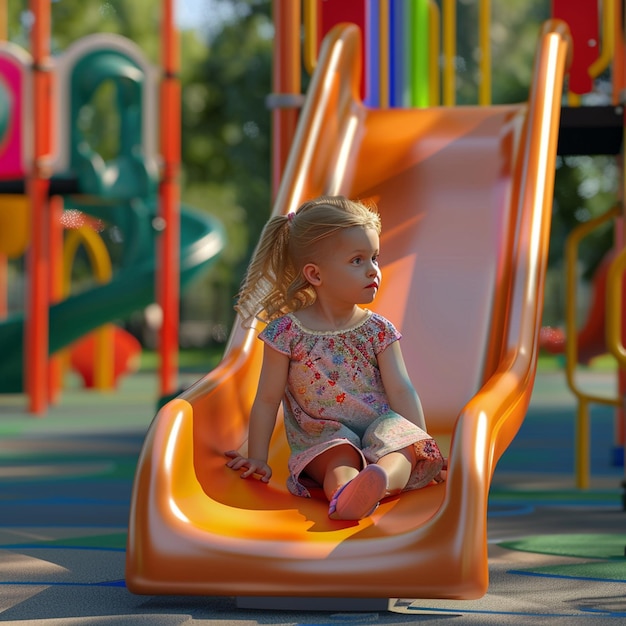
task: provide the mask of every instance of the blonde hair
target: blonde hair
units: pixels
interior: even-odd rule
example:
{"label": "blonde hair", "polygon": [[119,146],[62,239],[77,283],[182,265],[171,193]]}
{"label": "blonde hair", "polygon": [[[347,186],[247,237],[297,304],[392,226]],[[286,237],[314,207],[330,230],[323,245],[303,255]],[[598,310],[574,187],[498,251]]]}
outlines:
{"label": "blonde hair", "polygon": [[375,208],[342,196],[323,196],[302,204],[295,213],[274,216],[265,225],[243,281],[235,309],[241,315],[243,326],[249,326],[255,317],[266,323],[286,313],[296,311],[313,303],[316,297],[314,290],[302,274],[302,269],[307,263],[316,261],[317,244],[340,230],[353,227],[372,228],[380,235],[381,229],[380,217]]}

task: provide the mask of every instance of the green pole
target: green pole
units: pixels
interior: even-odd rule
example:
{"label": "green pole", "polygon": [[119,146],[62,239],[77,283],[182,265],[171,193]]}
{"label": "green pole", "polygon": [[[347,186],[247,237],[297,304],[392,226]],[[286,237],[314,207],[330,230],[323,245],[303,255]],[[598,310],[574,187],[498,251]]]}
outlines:
{"label": "green pole", "polygon": [[414,107],[429,107],[429,0],[409,0],[409,14],[406,24],[410,31],[406,39],[408,43],[408,61],[406,65],[409,74],[408,79],[410,90],[410,104]]}

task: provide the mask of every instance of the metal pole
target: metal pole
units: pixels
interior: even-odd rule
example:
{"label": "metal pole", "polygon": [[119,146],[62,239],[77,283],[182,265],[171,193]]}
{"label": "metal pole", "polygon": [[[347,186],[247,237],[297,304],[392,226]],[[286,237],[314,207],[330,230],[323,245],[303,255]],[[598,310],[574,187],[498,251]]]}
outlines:
{"label": "metal pole", "polygon": [[298,106],[301,93],[301,72],[300,68],[301,56],[300,31],[301,13],[300,2],[292,0],[273,0],[273,18],[275,29],[273,60],[273,96],[293,98],[291,106],[276,106],[272,113],[272,188],[274,198],[278,190],[296,128],[299,110]]}
{"label": "metal pole", "polygon": [[49,175],[44,164],[50,148],[50,119],[52,103],[49,58],[50,8],[49,0],[30,0],[30,8],[34,18],[31,36],[33,67],[32,73],[33,87],[33,151],[34,157],[27,183],[29,197],[31,205],[31,237],[28,255],[28,300],[26,305],[24,386],[29,396],[29,411],[36,414],[44,413],[47,409],[48,397],[47,385],[48,379],[49,306],[48,273],[49,254],[48,245],[48,199]]}
{"label": "metal pole", "polygon": [[156,291],[158,301],[162,309],[163,317],[160,333],[160,395],[170,395],[176,390],[178,374],[180,274],[180,189],[179,185],[180,155],[180,123],[181,117],[179,67],[179,44],[174,15],[174,0],[163,0],[161,35],[162,43],[161,54],[162,76],[160,88],[160,131],[163,166],[159,191],[160,199],[160,214],[165,227],[159,238]]}

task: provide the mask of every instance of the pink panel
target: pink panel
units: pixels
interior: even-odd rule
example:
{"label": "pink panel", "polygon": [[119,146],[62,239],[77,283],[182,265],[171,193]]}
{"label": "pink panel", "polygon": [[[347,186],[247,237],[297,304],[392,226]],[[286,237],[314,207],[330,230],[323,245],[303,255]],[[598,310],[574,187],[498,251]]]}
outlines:
{"label": "pink panel", "polygon": [[19,178],[25,176],[25,169],[23,149],[23,121],[25,74],[23,66],[15,59],[0,55],[0,82],[3,88],[7,90],[10,95],[10,109],[7,130],[4,136],[0,137],[0,179]]}

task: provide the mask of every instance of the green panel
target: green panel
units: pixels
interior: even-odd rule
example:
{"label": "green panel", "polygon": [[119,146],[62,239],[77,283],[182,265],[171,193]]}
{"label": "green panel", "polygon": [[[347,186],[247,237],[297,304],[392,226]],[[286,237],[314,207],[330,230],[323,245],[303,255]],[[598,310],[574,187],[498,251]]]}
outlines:
{"label": "green panel", "polygon": [[[121,200],[139,197],[148,198],[157,192],[157,173],[148,168],[142,151],[143,139],[143,115],[146,81],[144,70],[132,59],[120,51],[108,49],[100,49],[87,54],[74,65],[70,83],[70,172],[78,177],[81,191],[86,194]],[[81,130],[80,124],[95,111],[95,99],[101,88],[113,91],[111,117],[119,121],[117,131],[114,137],[103,135],[104,140],[109,141],[116,146],[117,153],[105,160]]]}
{"label": "green panel", "polygon": [[4,82],[0,81],[0,144],[5,143],[7,139],[6,134],[9,126],[11,115],[11,106],[12,100],[11,93],[7,90]]}
{"label": "green panel", "polygon": [[410,36],[406,38],[409,44],[407,68],[409,73],[408,83],[410,87],[410,94],[411,106],[418,107],[429,107],[429,0],[409,0],[409,18],[407,22],[410,26]]}

